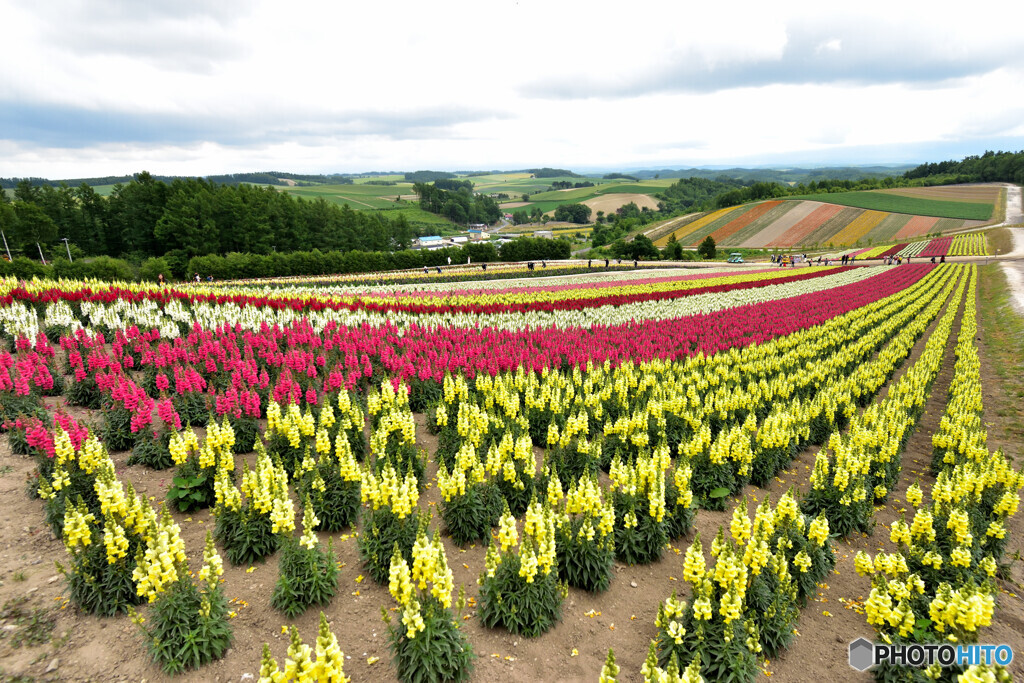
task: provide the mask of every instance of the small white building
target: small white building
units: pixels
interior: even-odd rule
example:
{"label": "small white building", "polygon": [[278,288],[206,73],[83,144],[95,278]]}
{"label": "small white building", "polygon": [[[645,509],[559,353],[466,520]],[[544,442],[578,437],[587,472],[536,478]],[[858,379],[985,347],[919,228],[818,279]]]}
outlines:
{"label": "small white building", "polygon": [[451,238],[451,242],[454,244],[463,244],[468,242],[469,237],[461,235],[458,235]]}
{"label": "small white building", "polygon": [[539,238],[553,239],[554,236],[552,231],[548,230],[541,230],[533,232],[533,236]]}
{"label": "small white building", "polygon": [[415,248],[421,249],[432,250],[440,249],[447,246],[441,236],[435,236],[425,236],[421,237],[416,240]]}

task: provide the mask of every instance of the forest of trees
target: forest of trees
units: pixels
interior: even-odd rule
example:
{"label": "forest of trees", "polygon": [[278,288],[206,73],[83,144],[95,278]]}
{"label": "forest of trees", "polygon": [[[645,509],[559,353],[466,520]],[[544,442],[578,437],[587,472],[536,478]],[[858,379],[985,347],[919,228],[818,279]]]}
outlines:
{"label": "forest of trees", "polygon": [[[492,224],[500,219],[501,211],[495,200],[485,195],[473,195],[471,181],[457,181],[447,180],[432,184],[420,182],[413,185],[413,191],[420,197],[420,209],[443,216],[458,224]],[[443,189],[442,185],[455,188],[456,189]]]}
{"label": "forest of trees", "polygon": [[453,179],[457,177],[454,173],[439,171],[423,170],[404,174],[404,177],[407,182],[420,183],[428,183],[446,179]]}
{"label": "forest of trees", "polygon": [[101,197],[91,186],[36,186],[25,180],[18,184],[12,200],[0,191],[0,225],[12,250],[36,258],[39,242],[48,258],[64,251],[63,239],[67,237],[73,256],[121,256],[137,262],[153,256],[165,256],[178,276],[184,274],[189,258],[201,255],[234,252],[268,254],[277,251],[338,250],[390,251],[410,247],[414,234],[403,215],[392,221],[376,212],[360,212],[321,199],[303,200],[273,188],[248,185],[229,186],[202,179],[178,179],[167,184],[143,171],[128,183],[116,185],[109,198]]}
{"label": "forest of trees", "polygon": [[910,180],[922,180],[942,181],[935,184],[946,184],[976,182],[1004,182],[1024,184],[1024,151],[1012,152],[1000,152],[987,151],[979,156],[968,156],[960,161],[952,160],[934,163],[926,163],[906,172],[903,177]]}
{"label": "forest of trees", "polygon": [[713,180],[703,178],[694,177],[680,179],[655,196],[668,212],[679,212],[689,210],[694,210],[711,202],[718,196],[735,189],[744,187],[744,183],[733,179]]}

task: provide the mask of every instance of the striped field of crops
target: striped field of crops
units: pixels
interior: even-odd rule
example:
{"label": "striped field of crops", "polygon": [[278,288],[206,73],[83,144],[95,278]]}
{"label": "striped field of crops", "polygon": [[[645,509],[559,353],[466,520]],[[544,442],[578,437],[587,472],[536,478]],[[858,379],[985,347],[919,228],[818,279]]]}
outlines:
{"label": "striped field of crops", "polygon": [[[3,580],[0,598],[34,588],[72,644],[60,660],[75,662],[82,680],[108,677],[89,663],[90,651],[116,651],[126,680],[348,680],[580,680],[723,681],[803,680],[808,670],[847,673],[848,642],[1000,643],[1024,653],[1024,606],[1008,581],[1024,532],[1017,514],[1024,473],[1014,457],[990,446],[978,332],[978,265],[928,262],[928,255],[985,252],[984,237],[961,235],[861,248],[853,266],[553,270],[540,280],[520,265],[453,269],[448,279],[408,271],[347,277],[180,285],[0,279],[0,450],[10,522],[0,528],[8,557],[37,559],[49,569],[25,583]],[[686,225],[685,245],[716,234],[724,242],[779,220],[807,235],[817,229],[800,223],[818,211],[778,201],[717,212]],[[972,662],[932,671],[934,681],[1013,680],[1024,668],[1018,659],[1005,666]],[[860,241],[887,221],[883,211],[853,209],[859,216],[838,230]],[[920,680],[910,665],[873,668],[875,681]],[[910,265],[860,265],[897,249],[918,255]]]}
{"label": "striped field of crops", "polygon": [[[847,201],[844,195],[823,194],[803,199],[772,200],[714,211],[670,230],[658,231],[654,240],[656,246],[665,247],[672,234],[685,246],[694,247],[710,235],[721,247],[760,248],[834,248],[910,241],[930,235],[942,234],[984,225],[987,219],[976,217],[995,215],[993,206],[1004,200],[1003,187],[995,185],[979,185],[852,193]],[[905,210],[935,210],[934,216],[901,212]]]}

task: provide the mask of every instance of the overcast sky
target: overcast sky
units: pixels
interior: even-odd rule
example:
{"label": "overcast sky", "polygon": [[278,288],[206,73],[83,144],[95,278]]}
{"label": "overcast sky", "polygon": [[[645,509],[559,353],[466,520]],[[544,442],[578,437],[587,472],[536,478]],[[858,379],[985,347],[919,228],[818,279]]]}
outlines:
{"label": "overcast sky", "polygon": [[338,2],[203,0],[0,0],[0,176],[83,177],[137,172],[198,175],[264,170],[316,173],[423,169],[470,170],[553,166],[574,168],[681,167],[693,165],[930,162],[995,149],[1024,149],[1024,55],[1019,36],[1024,16],[1019,0],[942,8],[933,2],[857,2],[832,10],[834,3],[548,2],[517,0],[425,2]]}

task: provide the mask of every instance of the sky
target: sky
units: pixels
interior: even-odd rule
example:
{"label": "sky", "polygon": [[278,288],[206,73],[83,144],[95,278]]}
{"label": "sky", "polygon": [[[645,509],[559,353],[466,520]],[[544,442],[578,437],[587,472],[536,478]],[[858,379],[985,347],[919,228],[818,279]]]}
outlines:
{"label": "sky", "polygon": [[514,169],[547,166],[576,169],[679,168],[706,165],[835,165],[937,161],[995,149],[1024,150],[1024,52],[1018,36],[1024,13],[1018,0],[958,6],[952,13],[931,2],[732,2],[728,3],[493,0],[486,2],[337,2],[238,0],[48,0],[41,2],[0,0],[0,177],[76,178],[128,174],[144,170],[163,175],[199,175],[272,170],[300,173]]}

